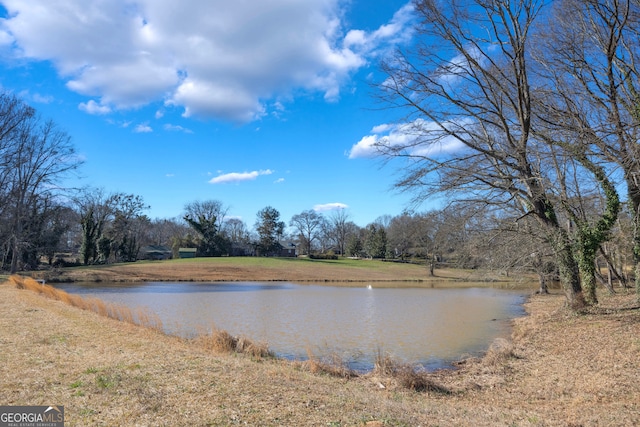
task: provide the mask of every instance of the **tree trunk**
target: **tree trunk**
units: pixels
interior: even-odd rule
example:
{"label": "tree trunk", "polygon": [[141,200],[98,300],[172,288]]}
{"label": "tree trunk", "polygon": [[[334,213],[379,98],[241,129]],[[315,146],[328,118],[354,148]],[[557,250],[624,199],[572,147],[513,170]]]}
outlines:
{"label": "tree trunk", "polygon": [[605,251],[605,247],[601,246],[600,251],[604,259],[607,264],[609,277],[608,280],[611,287],[613,290],[612,278],[615,277],[620,283],[622,288],[626,288],[628,287],[627,283],[626,278],[621,275],[618,271],[614,264],[613,260],[612,260],[610,255],[606,249]]}
{"label": "tree trunk", "polygon": [[626,179],[631,210],[633,217],[633,247],[635,282],[636,297],[638,302],[640,303],[640,189],[636,181],[635,176]]}
{"label": "tree trunk", "polygon": [[633,245],[634,267],[635,283],[636,299],[640,304],[640,221],[638,209],[634,202],[635,209],[634,213],[633,228]]}
{"label": "tree trunk", "polygon": [[596,293],[596,288],[595,265],[592,259],[588,256],[580,255],[579,266],[581,284],[587,304],[592,305],[598,304],[598,301]]}
{"label": "tree trunk", "polygon": [[570,241],[568,235],[561,229],[557,229],[551,243],[556,255],[561,282],[567,298],[567,303],[570,308],[574,310],[578,310],[584,308],[587,304],[582,291],[578,266],[574,257]]}
{"label": "tree trunk", "polygon": [[533,260],[533,266],[537,273],[539,278],[539,283],[540,287],[536,294],[548,294],[548,286],[547,286],[545,270],[544,265],[542,258],[539,253],[535,252]]}
{"label": "tree trunk", "polygon": [[10,274],[15,274],[18,270],[19,248],[18,238],[15,235],[12,240],[13,240],[12,245],[12,257],[11,261]]}
{"label": "tree trunk", "polygon": [[596,267],[596,278],[608,291],[610,295],[614,295],[615,291],[613,287],[613,283],[612,278],[613,278],[611,270],[609,269],[608,268],[608,272],[606,280],[598,270]]}
{"label": "tree trunk", "polygon": [[640,260],[637,260],[635,266],[635,282],[636,298],[638,303],[640,303]]}
{"label": "tree trunk", "polygon": [[545,294],[543,295],[549,294],[548,288],[546,280],[546,275],[541,272],[538,274],[539,278],[539,288],[536,294]]}

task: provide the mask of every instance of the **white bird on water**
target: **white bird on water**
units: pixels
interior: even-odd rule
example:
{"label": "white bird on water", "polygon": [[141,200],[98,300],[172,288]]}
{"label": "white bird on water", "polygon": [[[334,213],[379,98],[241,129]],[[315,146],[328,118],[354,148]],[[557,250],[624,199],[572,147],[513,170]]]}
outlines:
{"label": "white bird on water", "polygon": [[367,285],[367,289],[372,289],[372,285],[368,284],[370,285]]}

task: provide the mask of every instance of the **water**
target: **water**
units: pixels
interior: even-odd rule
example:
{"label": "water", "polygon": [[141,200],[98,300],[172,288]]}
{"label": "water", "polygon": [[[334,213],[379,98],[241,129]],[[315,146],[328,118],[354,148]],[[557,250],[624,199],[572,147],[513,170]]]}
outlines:
{"label": "water", "polygon": [[474,355],[486,350],[494,338],[509,333],[509,319],[522,315],[523,292],[482,288],[402,288],[350,287],[303,285],[288,283],[177,283],[151,282],[140,284],[61,284],[55,286],[70,293],[80,294],[127,305],[132,308],[144,307],[159,315],[167,332],[187,336],[215,327],[268,345],[278,356],[293,359],[305,359],[310,352],[316,357],[337,355],[355,369],[366,370],[371,368],[378,354],[388,354],[397,360],[433,369],[445,366],[464,355]]}

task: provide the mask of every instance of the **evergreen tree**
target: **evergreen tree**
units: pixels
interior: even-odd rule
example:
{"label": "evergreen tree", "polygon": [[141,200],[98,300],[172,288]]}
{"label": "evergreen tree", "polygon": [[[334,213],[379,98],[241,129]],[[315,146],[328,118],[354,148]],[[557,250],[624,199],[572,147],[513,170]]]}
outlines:
{"label": "evergreen tree", "polygon": [[279,241],[284,232],[285,225],[284,221],[280,221],[280,214],[275,208],[268,206],[257,213],[257,221],[255,225],[256,230],[259,236],[259,240],[257,245],[259,250],[262,255],[273,255],[277,253],[281,247]]}
{"label": "evergreen tree", "polygon": [[387,237],[385,229],[379,225],[375,224],[370,224],[367,228],[367,233],[364,248],[368,255],[373,258],[385,258],[387,250]]}

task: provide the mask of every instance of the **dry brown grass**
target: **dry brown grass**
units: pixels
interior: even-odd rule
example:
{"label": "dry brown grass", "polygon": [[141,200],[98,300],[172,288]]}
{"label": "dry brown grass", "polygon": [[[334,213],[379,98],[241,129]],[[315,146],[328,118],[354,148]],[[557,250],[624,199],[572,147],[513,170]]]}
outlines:
{"label": "dry brown grass", "polygon": [[238,353],[245,354],[257,359],[271,357],[275,357],[269,349],[267,344],[255,342],[245,337],[234,336],[224,330],[219,329],[214,326],[208,331],[202,331],[196,335],[196,337],[191,340],[197,345],[210,351],[220,354]]}
{"label": "dry brown grass", "polygon": [[324,374],[334,377],[347,379],[356,377],[358,376],[357,372],[349,368],[348,365],[341,356],[333,353],[319,359],[310,349],[307,349],[307,360],[302,362],[297,362],[297,364],[312,373],[317,374]]}
{"label": "dry brown grass", "polygon": [[[71,295],[64,291],[42,283],[28,277],[14,275],[9,278],[9,283],[13,284],[17,289],[24,289],[41,294],[48,298],[53,299],[78,308],[94,312],[102,316],[161,332],[163,331],[163,323],[159,316],[147,308],[131,308],[121,304],[106,302],[97,298],[84,298],[77,295]],[[244,353],[256,358],[269,357],[274,356],[265,343],[257,343],[244,337],[236,337],[223,330],[212,327],[210,331],[202,332],[195,337],[193,341],[204,348],[219,353]]]}
{"label": "dry brown grass", "polygon": [[[83,310],[9,286],[0,286],[0,403],[8,405],[32,405],[56,403],[65,406],[68,427],[93,425],[328,426],[629,426],[640,425],[640,313],[633,294],[599,295],[600,308],[580,315],[565,310],[563,295],[535,296],[525,305],[530,315],[515,321],[511,339],[495,345],[486,358],[470,359],[454,370],[419,374],[450,392],[438,392],[414,379],[406,382],[424,393],[406,389],[398,379],[373,373],[347,378],[315,374],[297,364],[273,358],[258,359],[213,352],[184,339],[171,337]],[[389,360],[386,370],[399,371]]]}
{"label": "dry brown grass", "polygon": [[419,392],[434,392],[444,394],[451,392],[445,387],[437,383],[431,374],[420,367],[413,366],[409,364],[399,362],[387,354],[383,353],[381,349],[378,349],[372,375],[381,380],[388,382],[395,382],[398,386],[402,388]]}
{"label": "dry brown grass", "polygon": [[160,317],[156,314],[145,308],[140,308],[132,309],[126,306],[119,304],[105,302],[97,298],[86,298],[76,295],[71,295],[64,291],[38,281],[32,278],[13,275],[9,277],[8,282],[18,289],[24,289],[41,294],[48,298],[59,301],[74,307],[94,312],[102,316],[151,329],[159,332],[163,332],[163,325]]}

